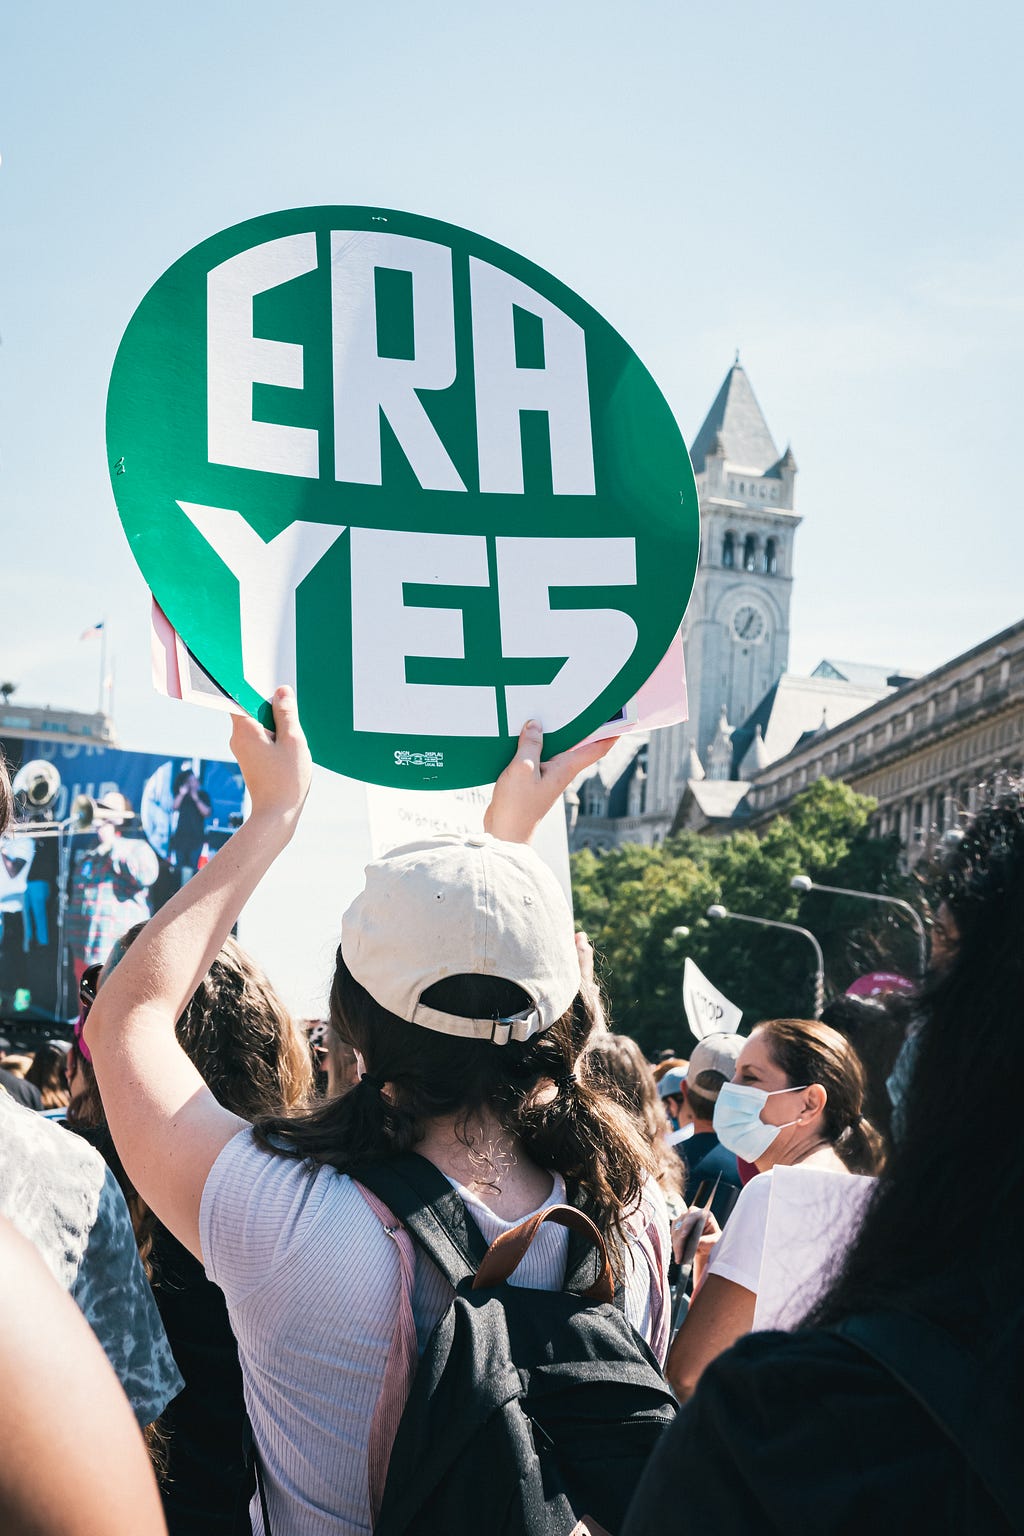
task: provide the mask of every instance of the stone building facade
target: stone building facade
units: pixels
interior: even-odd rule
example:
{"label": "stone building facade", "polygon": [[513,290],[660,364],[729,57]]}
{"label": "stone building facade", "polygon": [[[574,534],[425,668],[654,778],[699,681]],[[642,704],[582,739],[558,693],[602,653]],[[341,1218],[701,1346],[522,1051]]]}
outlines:
{"label": "stone building facade", "polygon": [[[842,781],[879,802],[871,823],[879,835],[898,834],[911,868],[960,817],[974,809],[976,786],[1000,772],[1024,775],[1024,620],[913,681],[832,729],[822,731],[761,771],[753,780],[731,817],[703,830],[726,830],[739,825],[761,828],[784,809],[796,794],[820,776]],[[694,824],[685,804],[680,805],[679,824]]]}

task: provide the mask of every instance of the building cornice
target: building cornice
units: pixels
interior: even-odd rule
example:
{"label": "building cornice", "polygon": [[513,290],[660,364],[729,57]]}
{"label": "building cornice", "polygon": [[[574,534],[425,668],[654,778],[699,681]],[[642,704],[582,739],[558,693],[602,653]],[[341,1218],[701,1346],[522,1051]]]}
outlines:
{"label": "building cornice", "polygon": [[843,780],[854,786],[897,765],[909,764],[943,743],[1024,707],[1024,620],[866,708],[769,765],[753,780],[748,803],[753,824],[771,817],[803,786],[822,776]]}

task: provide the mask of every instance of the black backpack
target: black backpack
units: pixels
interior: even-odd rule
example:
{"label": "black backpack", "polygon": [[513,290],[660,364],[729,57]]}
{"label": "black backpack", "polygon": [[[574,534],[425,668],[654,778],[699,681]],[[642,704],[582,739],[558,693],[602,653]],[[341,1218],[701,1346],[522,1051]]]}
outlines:
{"label": "black backpack", "polygon": [[[499,1237],[490,1249],[457,1193],[432,1163],[411,1154],[351,1170],[352,1176],[385,1203],[456,1290],[453,1303],[438,1322],[420,1361],[392,1450],[375,1536],[450,1536],[486,1530],[489,1536],[568,1536],[586,1519],[615,1535],[655,1443],[678,1409],[651,1349],[628,1324],[615,1290],[603,1238],[586,1213],[572,1206],[551,1207]],[[555,1220],[571,1229],[565,1288],[559,1293],[511,1286],[506,1282],[544,1220]]]}

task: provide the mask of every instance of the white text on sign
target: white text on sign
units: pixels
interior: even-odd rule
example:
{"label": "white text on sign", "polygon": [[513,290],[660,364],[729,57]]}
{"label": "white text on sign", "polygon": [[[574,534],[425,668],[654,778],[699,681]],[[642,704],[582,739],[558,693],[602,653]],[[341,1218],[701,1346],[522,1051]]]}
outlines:
{"label": "white text on sign", "polygon": [[[497,686],[407,682],[406,663],[410,657],[465,659],[463,616],[459,607],[419,607],[405,603],[406,585],[490,588],[486,536],[350,528],[353,728],[361,732],[429,734],[443,717],[446,735],[499,735]],[[551,588],[636,586],[636,558],[634,538],[524,538],[498,536],[495,540],[497,591],[502,653],[506,659],[557,658],[563,662],[551,683],[504,687],[504,702],[509,728],[515,733],[527,717],[538,718],[547,733],[561,729],[610,684],[629,659],[638,640],[635,619],[618,608],[552,609]],[[242,669],[247,683],[266,698],[278,684],[296,682],[296,590],[346,529],[336,525],[296,522],[265,543],[237,511],[181,501],[177,504],[238,580]]]}
{"label": "white text on sign", "polygon": [[[382,485],[380,419],[385,417],[422,488],[465,492],[466,485],[424,409],[419,392],[450,389],[457,372],[452,252],[443,244],[397,234],[340,230],[331,232],[331,310],[335,481]],[[547,416],[553,492],[557,495],[595,495],[595,483],[585,337],[582,328],[554,304],[515,277],[479,258],[469,257],[475,409],[480,491],[487,493],[524,494],[520,412],[541,412]],[[210,462],[283,475],[320,478],[319,430],[253,418],[253,385],[303,389],[304,357],[301,344],[253,336],[253,297],[318,269],[316,235],[304,232],[273,239],[230,258],[210,271],[207,280],[208,453]],[[382,357],[378,354],[375,274],[384,268],[412,275],[413,358]],[[516,359],[514,309],[523,310],[539,319],[543,328],[544,366],[519,367]]]}

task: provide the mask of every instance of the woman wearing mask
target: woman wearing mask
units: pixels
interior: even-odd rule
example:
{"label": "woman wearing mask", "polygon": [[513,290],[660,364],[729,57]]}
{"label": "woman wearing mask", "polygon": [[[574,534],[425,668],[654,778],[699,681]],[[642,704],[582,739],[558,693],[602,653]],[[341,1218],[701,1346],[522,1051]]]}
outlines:
{"label": "woman wearing mask", "polygon": [[[815,1020],[770,1020],[754,1030],[738,1058],[733,1081],[723,1086],[715,1106],[714,1128],[722,1145],[760,1170],[742,1192],[723,1236],[712,1226],[697,1257],[701,1272],[691,1308],[671,1347],[666,1374],[681,1401],[691,1395],[706,1365],[751,1329],[793,1325],[821,1292],[832,1255],[849,1241],[871,1187],[870,1179],[849,1179],[849,1174],[874,1175],[881,1165],[881,1139],[863,1115],[864,1076],[854,1049],[839,1033]],[[785,1283],[768,1285],[769,1274]]]}

